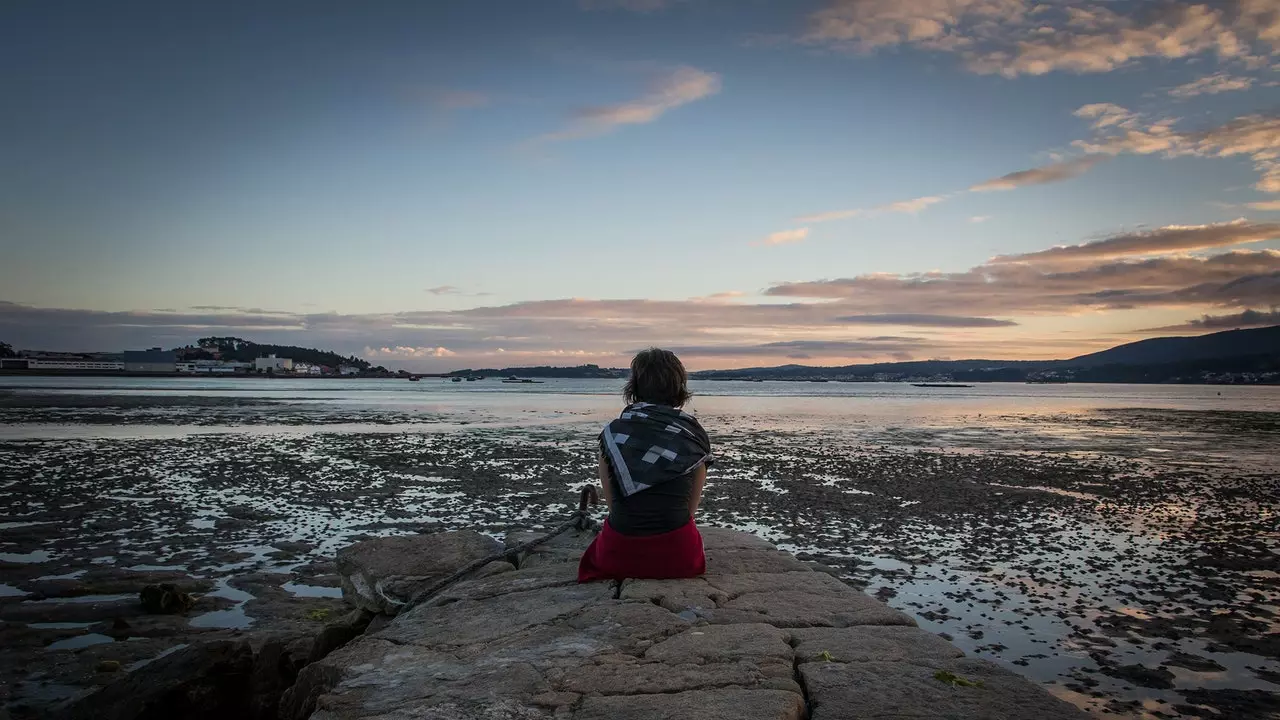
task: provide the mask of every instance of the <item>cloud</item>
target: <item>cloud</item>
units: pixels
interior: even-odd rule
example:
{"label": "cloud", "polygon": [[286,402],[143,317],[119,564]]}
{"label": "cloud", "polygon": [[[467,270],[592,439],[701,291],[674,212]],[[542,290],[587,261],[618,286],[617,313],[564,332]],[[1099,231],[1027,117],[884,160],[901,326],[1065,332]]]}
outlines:
{"label": "cloud", "polygon": [[1152,328],[1147,332],[1159,332],[1193,330],[1221,330],[1256,327],[1267,327],[1280,324],[1280,310],[1274,309],[1267,311],[1262,311],[1250,309],[1237,313],[1225,315],[1203,315],[1199,318],[1191,320],[1184,324]]}
{"label": "cloud", "polygon": [[775,232],[769,235],[760,242],[760,244],[767,245],[780,245],[801,242],[808,236],[810,231],[807,226],[798,228]]}
{"label": "cloud", "polygon": [[442,346],[432,347],[417,347],[398,346],[375,348],[366,347],[363,354],[365,358],[378,359],[392,358],[401,359],[440,358],[457,356],[456,353]]}
{"label": "cloud", "polygon": [[1242,219],[1229,222],[1192,226],[1167,226],[1153,230],[1119,234],[1104,239],[1071,246],[1060,246],[1030,253],[995,257],[991,262],[995,264],[1006,263],[1104,259],[1202,250],[1263,241],[1280,237],[1280,223],[1252,223]]}
{"label": "cloud", "polygon": [[1004,327],[1017,326],[1016,322],[994,318],[923,314],[888,313],[884,314],[854,315],[834,318],[836,322],[852,324],[879,324],[930,327]]}
{"label": "cloud", "polygon": [[993,216],[972,216],[967,220],[971,223],[981,223],[985,222]]}
{"label": "cloud", "polygon": [[605,135],[620,126],[651,123],[668,111],[718,93],[721,87],[720,75],[687,66],[682,66],[664,73],[651,82],[649,90],[642,97],[624,103],[580,108],[574,112],[568,124],[560,130],[540,136],[540,141],[559,141]]}
{"label": "cloud", "polygon": [[1224,72],[1218,72],[1170,89],[1167,93],[1174,98],[1184,99],[1206,94],[1211,95],[1235,91],[1244,91],[1250,89],[1254,82],[1254,78],[1242,76],[1233,76]]}
{"label": "cloud", "polygon": [[1039,167],[1010,173],[1000,177],[977,184],[968,189],[974,192],[981,192],[1011,190],[1019,187],[1059,182],[1074,178],[1086,172],[1095,165],[1103,160],[1103,156],[1092,155],[1053,163]]}
{"label": "cloud", "polygon": [[788,359],[810,359],[817,357],[849,359],[868,356],[881,357],[887,353],[898,354],[918,350],[922,344],[921,339],[888,336],[853,340],[803,340],[781,341],[757,344],[739,344],[676,346],[668,348],[677,355],[699,357],[784,357]]}
{"label": "cloud", "polygon": [[832,211],[795,218],[797,223],[817,223],[862,216],[872,216],[884,213],[892,213],[915,214],[933,205],[944,201],[946,196],[926,196],[881,205],[870,208]]}
{"label": "cloud", "polygon": [[1280,40],[1280,10],[1272,0],[1228,0],[1213,4],[1182,0],[1157,3],[1078,0],[1044,3],[1033,0],[829,0],[826,6],[810,15],[808,30],[800,41],[866,53],[901,46],[957,55],[971,72],[1012,77],[1057,72],[1091,73],[1106,72],[1143,59],[1184,59],[1209,55],[1221,60],[1251,62],[1276,53]]}
{"label": "cloud", "polygon": [[1280,200],[1273,200],[1269,201],[1264,201],[1248,203],[1246,206],[1251,209],[1263,211],[1280,211]]}
{"label": "cloud", "polygon": [[432,294],[437,295],[460,294],[462,290],[456,286],[448,285],[435,286],[437,287],[426,288],[425,291]]}
{"label": "cloud", "polygon": [[1094,260],[1070,269],[1030,262],[984,264],[966,271],[899,274],[875,273],[850,278],[778,284],[765,291],[767,296],[824,299],[824,308],[873,314],[902,312],[950,314],[961,308],[970,315],[1034,315],[1109,310],[1200,305],[1239,308],[1280,303],[1280,251],[1232,251],[1204,258],[1183,255],[1132,260]]}
{"label": "cloud", "polygon": [[[1081,339],[1081,334],[1055,329],[1073,316],[1136,310],[1135,329],[1152,324],[1141,319],[1144,309],[1170,309],[1218,317],[1280,306],[1280,250],[1228,250],[1205,256],[1186,254],[1188,247],[1216,249],[1274,232],[1276,226],[1238,221],[1216,225],[1186,226],[1119,234],[1074,246],[1075,250],[1056,248],[991,261],[957,272],[879,273],[775,284],[764,290],[765,300],[728,296],[674,300],[566,298],[464,308],[354,314],[314,313],[107,311],[36,307],[0,301],[0,338],[18,347],[83,351],[185,345],[206,335],[232,335],[265,342],[331,349],[346,354],[374,353],[386,364],[428,369],[524,364],[591,362],[624,366],[633,348],[648,344],[706,350],[703,368],[802,356],[873,361],[910,357],[1035,357],[1076,355],[1116,338]],[[910,327],[914,336],[849,337],[858,326],[882,328]]]}
{"label": "cloud", "polygon": [[1218,329],[1242,327],[1261,327],[1275,325],[1280,325],[1280,310],[1261,311],[1249,309],[1237,314],[1215,316],[1211,315],[1205,315],[1189,322],[1190,327],[1201,328]]}
{"label": "cloud", "polygon": [[1187,132],[1175,129],[1177,119],[1167,118],[1151,120],[1117,105],[1102,103],[1083,106],[1075,112],[1076,116],[1092,119],[1092,128],[1098,133],[1092,140],[1077,140],[1072,144],[1088,153],[1113,155],[1126,154],[1152,155],[1159,154],[1168,157],[1249,157],[1261,177],[1254,187],[1263,192],[1280,193],[1280,117],[1255,114],[1240,117],[1225,124],[1203,130]]}

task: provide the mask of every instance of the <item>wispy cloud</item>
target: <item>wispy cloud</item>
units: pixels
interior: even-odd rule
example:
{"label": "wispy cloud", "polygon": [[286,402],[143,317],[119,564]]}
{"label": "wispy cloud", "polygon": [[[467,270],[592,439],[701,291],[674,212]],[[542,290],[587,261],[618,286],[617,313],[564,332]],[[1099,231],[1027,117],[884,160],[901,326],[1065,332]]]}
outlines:
{"label": "wispy cloud", "polygon": [[982,223],[987,221],[991,219],[991,216],[972,216],[967,220],[971,223]]}
{"label": "wispy cloud", "polygon": [[759,244],[768,246],[795,243],[803,241],[808,236],[810,231],[808,227],[797,228],[775,232],[762,239]]}
{"label": "wispy cloud", "polygon": [[538,140],[546,142],[560,141],[590,137],[606,134],[621,126],[651,123],[671,110],[718,93],[721,87],[720,75],[687,66],[682,66],[664,73],[652,81],[648,91],[641,97],[622,103],[581,108],[575,111],[566,126],[560,130],[540,136]]}
{"label": "wispy cloud", "polygon": [[850,218],[871,216],[888,213],[914,214],[945,200],[946,196],[926,196],[906,200],[893,202],[869,208],[864,208],[832,211],[794,218],[796,223],[818,223]]}
{"label": "wispy cloud", "polygon": [[461,294],[461,289],[455,286],[449,285],[442,285],[424,289],[427,292],[436,295],[446,295]]}
{"label": "wispy cloud", "polygon": [[1246,62],[1277,53],[1280,42],[1280,9],[1267,0],[1226,0],[1220,3],[1205,3],[1194,0],[1171,0],[1159,3],[1128,2],[1121,3],[1078,0],[1044,3],[1033,0],[830,0],[824,8],[813,13],[802,41],[866,53],[901,46],[957,55],[971,72],[1011,77],[1059,72],[1104,73],[1144,59],[1183,59],[1202,56]]}
{"label": "wispy cloud", "polygon": [[1250,209],[1264,211],[1280,211],[1280,200],[1271,200],[1267,201],[1252,202],[1245,205]]}
{"label": "wispy cloud", "polygon": [[1150,331],[1203,330],[1219,330],[1256,327],[1268,327],[1274,325],[1280,325],[1280,310],[1273,308],[1269,311],[1263,311],[1250,309],[1239,313],[1223,315],[1203,315],[1199,318],[1193,319],[1184,324],[1154,328]]}
{"label": "wispy cloud", "polygon": [[1184,99],[1201,95],[1214,95],[1226,92],[1243,91],[1250,89],[1255,82],[1253,78],[1245,76],[1234,76],[1224,72],[1218,72],[1170,89],[1167,93],[1174,98]]}
{"label": "wispy cloud", "polygon": [[1056,162],[1039,167],[1010,173],[1000,177],[979,183],[969,188],[972,192],[982,192],[1011,190],[1021,187],[1059,182],[1078,177],[1103,160],[1104,156],[1092,155]]}
{"label": "wispy cloud", "polygon": [[[183,345],[210,334],[360,353],[417,369],[564,362],[626,363],[626,352],[643,343],[675,346],[702,353],[686,359],[703,367],[811,356],[832,363],[924,357],[1040,357],[1081,352],[1080,336],[1042,330],[1024,318],[1065,318],[1090,313],[1134,313],[1135,329],[1150,326],[1142,311],[1164,308],[1229,320],[1202,320],[1193,330],[1208,331],[1220,323],[1262,322],[1271,318],[1262,308],[1280,308],[1280,250],[1229,250],[1207,255],[1187,255],[1193,249],[1210,251],[1280,235],[1280,224],[1238,222],[1213,225],[1177,226],[1114,235],[1073,246],[1000,258],[957,272],[877,273],[775,284],[764,290],[765,301],[730,295],[682,300],[608,299],[557,299],[464,308],[356,314],[322,313],[258,313],[222,308],[215,312],[120,312],[38,307],[0,301],[0,337],[20,348],[94,350]],[[911,336],[849,337],[857,326],[912,328]]]}
{"label": "wispy cloud", "polygon": [[367,358],[389,358],[402,359],[441,358],[457,356],[457,353],[442,346],[426,347],[394,346],[396,347],[384,347],[376,348],[366,347],[363,355]]}
{"label": "wispy cloud", "polygon": [[872,314],[843,316],[835,318],[835,322],[863,325],[902,325],[906,326],[959,328],[966,327],[1008,327],[1017,325],[1016,322],[995,318],[929,314],[892,313]]}
{"label": "wispy cloud", "polygon": [[1090,260],[1196,251],[1264,241],[1280,237],[1280,223],[1251,223],[1241,218],[1230,222],[1191,226],[1171,225],[1147,231],[1125,233],[1078,245],[1055,247],[1031,253],[994,257],[991,262],[997,264],[1023,262],[1030,262]]}
{"label": "wispy cloud", "polygon": [[1248,157],[1261,176],[1254,187],[1263,192],[1280,193],[1280,116],[1255,114],[1239,117],[1225,124],[1197,131],[1176,130],[1177,118],[1146,119],[1143,115],[1114,104],[1099,103],[1082,106],[1074,114],[1089,119],[1096,135],[1093,139],[1076,141],[1072,144],[1087,153],[1113,155],[1127,154],[1160,155],[1167,157]]}

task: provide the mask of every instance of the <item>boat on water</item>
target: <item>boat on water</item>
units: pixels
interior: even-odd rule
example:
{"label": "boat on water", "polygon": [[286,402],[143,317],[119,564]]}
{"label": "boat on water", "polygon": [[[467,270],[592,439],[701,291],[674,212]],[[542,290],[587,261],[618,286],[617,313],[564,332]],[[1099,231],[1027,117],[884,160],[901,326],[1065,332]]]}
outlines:
{"label": "boat on water", "polygon": [[479,377],[473,376],[468,376],[467,378],[466,376],[466,381],[471,382],[475,381],[479,379]]}
{"label": "boat on water", "polygon": [[541,381],[526,378],[524,379],[513,376],[508,377],[503,379],[501,382],[509,384],[535,384],[543,382]]}
{"label": "boat on water", "polygon": [[934,388],[972,388],[973,385],[949,383],[912,383],[913,387]]}
{"label": "boat on water", "polygon": [[417,376],[409,376],[409,381],[411,381],[415,382],[420,381],[421,378]]}
{"label": "boat on water", "polygon": [[457,382],[462,382],[462,378],[460,377],[456,377],[456,376],[451,378],[451,381],[456,383]]}

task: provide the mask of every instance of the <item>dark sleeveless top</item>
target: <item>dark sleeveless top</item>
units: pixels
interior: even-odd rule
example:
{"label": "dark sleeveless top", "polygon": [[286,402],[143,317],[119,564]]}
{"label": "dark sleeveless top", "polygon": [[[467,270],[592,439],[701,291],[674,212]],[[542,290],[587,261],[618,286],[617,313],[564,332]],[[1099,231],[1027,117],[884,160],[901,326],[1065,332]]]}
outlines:
{"label": "dark sleeveless top", "polygon": [[620,534],[636,536],[656,535],[679,529],[691,520],[689,503],[693,485],[692,473],[647,489],[625,498],[611,472],[609,480],[611,484],[613,504],[608,517],[609,525]]}

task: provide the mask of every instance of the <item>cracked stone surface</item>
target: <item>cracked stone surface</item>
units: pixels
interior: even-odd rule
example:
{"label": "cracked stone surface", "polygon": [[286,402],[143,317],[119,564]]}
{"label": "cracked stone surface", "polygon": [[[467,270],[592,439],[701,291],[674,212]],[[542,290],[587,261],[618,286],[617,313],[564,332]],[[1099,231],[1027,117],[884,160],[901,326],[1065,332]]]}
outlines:
{"label": "cracked stone surface", "polygon": [[[286,720],[528,720],[536,718],[607,719],[841,720],[857,718],[1085,718],[1081,712],[1019,676],[983,661],[964,658],[956,647],[916,627],[913,619],[745,533],[713,529],[704,531],[709,573],[698,579],[576,584],[576,558],[591,537],[587,534],[566,536],[542,552],[526,554],[520,568],[461,582],[304,670],[281,704]],[[943,669],[981,686],[956,686],[934,677]],[[508,547],[524,539],[513,533]]]}

